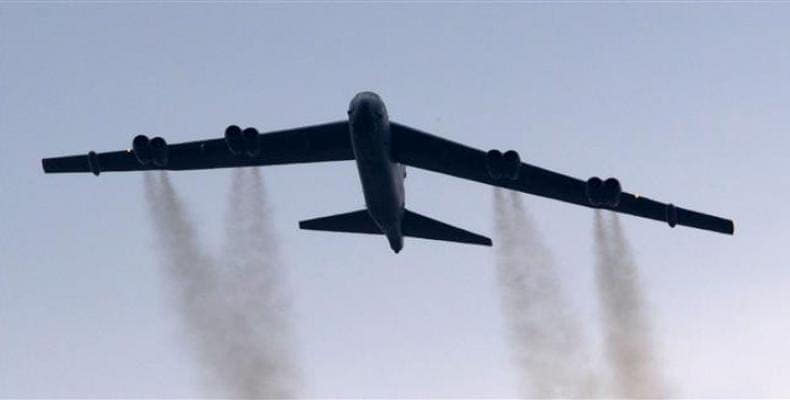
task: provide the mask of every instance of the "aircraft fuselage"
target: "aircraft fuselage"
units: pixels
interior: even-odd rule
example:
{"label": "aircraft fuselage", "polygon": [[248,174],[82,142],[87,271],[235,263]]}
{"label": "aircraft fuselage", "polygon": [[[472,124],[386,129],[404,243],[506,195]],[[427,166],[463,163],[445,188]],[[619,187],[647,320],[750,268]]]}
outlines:
{"label": "aircraft fuselage", "polygon": [[363,92],[356,95],[350,103],[348,114],[352,148],[354,153],[367,209],[371,217],[388,239],[391,248],[397,253],[403,248],[402,220],[404,215],[405,199],[404,183],[405,171],[404,166],[393,161],[391,155],[391,131],[386,107],[377,94],[370,92]]}

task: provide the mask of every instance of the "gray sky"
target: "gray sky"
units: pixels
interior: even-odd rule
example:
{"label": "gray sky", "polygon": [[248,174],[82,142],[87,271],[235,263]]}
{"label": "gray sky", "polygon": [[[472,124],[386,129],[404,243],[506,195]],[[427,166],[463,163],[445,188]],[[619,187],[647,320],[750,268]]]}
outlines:
{"label": "gray sky", "polygon": [[[172,142],[220,136],[229,123],[270,130],[343,119],[349,99],[361,89],[381,93],[393,120],[482,148],[518,149],[525,161],[578,176],[618,176],[626,190],[736,219],[734,238],[624,217],[645,285],[663,370],[673,394],[685,396],[790,396],[790,295],[787,154],[790,143],[790,4],[377,4],[124,4],[0,4],[0,309],[0,396],[200,396],[201,376],[190,347],[181,338],[178,317],[154,251],[151,225],[144,205],[142,174],[43,175],[41,157],[127,148],[134,134],[162,135]],[[405,250],[395,257],[384,238],[298,231],[297,220],[358,209],[364,203],[353,163],[268,167],[263,172],[294,296],[295,321],[306,396],[511,396],[518,393],[496,290],[493,249],[407,239]],[[585,323],[591,347],[600,343],[593,279],[592,211],[530,196],[526,200],[557,259],[569,298]],[[492,233],[491,188],[410,168],[406,204],[415,211],[486,234]],[[173,173],[173,181],[198,223],[203,244],[218,253],[230,173],[223,171]]]}

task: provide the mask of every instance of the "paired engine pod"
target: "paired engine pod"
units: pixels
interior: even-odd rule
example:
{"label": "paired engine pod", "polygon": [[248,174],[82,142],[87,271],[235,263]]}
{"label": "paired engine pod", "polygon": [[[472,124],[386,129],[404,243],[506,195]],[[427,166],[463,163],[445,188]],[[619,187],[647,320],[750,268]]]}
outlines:
{"label": "paired engine pod", "polygon": [[168,163],[168,146],[166,142],[162,137],[156,137],[150,140],[151,159],[154,165],[161,168],[166,167]]}
{"label": "paired engine pod", "polygon": [[242,136],[242,129],[235,125],[231,125],[226,128],[225,135],[225,141],[231,154],[237,156],[243,153],[245,146],[244,139]]}
{"label": "paired engine pod", "polygon": [[489,176],[493,179],[497,180],[503,177],[504,171],[504,158],[502,153],[498,150],[489,150],[486,155],[486,166]]}
{"label": "paired engine pod", "polygon": [[517,180],[519,177],[521,161],[519,154],[515,150],[510,150],[505,152],[503,156],[503,160],[504,168],[503,175],[511,180]]}
{"label": "paired engine pod", "polygon": [[152,155],[151,151],[150,142],[147,136],[143,135],[138,135],[133,138],[132,147],[133,151],[136,158],[141,165],[146,165],[150,163],[152,159]]}
{"label": "paired engine pod", "polygon": [[585,187],[585,193],[590,204],[595,207],[606,206],[606,207],[615,208],[619,205],[622,191],[621,186],[618,180],[614,178],[609,178],[604,181],[597,177],[592,177],[587,180]]}

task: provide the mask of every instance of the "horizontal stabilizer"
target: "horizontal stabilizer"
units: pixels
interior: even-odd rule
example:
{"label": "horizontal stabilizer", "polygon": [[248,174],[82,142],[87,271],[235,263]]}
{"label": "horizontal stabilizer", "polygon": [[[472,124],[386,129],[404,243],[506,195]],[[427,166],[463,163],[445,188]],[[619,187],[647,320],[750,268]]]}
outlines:
{"label": "horizontal stabilizer", "polygon": [[[402,221],[402,236],[490,246],[493,242],[488,238],[421,215],[405,209]],[[302,221],[299,224],[300,229],[341,232],[372,234],[384,234],[372,218],[367,209]]]}
{"label": "horizontal stabilizer", "polygon": [[493,242],[489,238],[421,215],[405,209],[405,212],[402,223],[402,229],[404,236],[455,242],[480,245],[491,246]]}
{"label": "horizontal stabilizer", "polygon": [[382,232],[374,221],[366,209],[362,210],[302,221],[299,224],[300,229],[328,231],[357,233],[376,234],[382,234]]}

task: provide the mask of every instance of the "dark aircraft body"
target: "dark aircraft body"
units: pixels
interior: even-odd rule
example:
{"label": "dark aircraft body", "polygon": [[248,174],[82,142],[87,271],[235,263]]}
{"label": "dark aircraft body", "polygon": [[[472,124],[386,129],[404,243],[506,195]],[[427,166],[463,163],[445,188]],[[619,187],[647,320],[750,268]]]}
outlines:
{"label": "dark aircraft body", "polygon": [[405,168],[400,164],[392,161],[390,156],[392,140],[388,117],[385,106],[378,96],[372,93],[362,93],[354,97],[349,108],[349,125],[352,145],[368,211],[381,230],[387,237],[393,250],[398,253],[403,245],[402,223],[405,207],[405,192],[404,188]]}
{"label": "dark aircraft body", "polygon": [[142,135],[135,137],[130,150],[42,159],[44,171],[48,173],[91,172],[96,175],[111,171],[168,170],[188,170],[350,160],[355,159],[365,199],[366,209],[299,222],[300,228],[305,229],[385,235],[396,254],[403,248],[403,236],[485,245],[492,245],[489,238],[420,215],[405,208],[405,165],[416,167],[496,186],[588,207],[605,209],[665,222],[672,227],[680,225],[729,234],[734,234],[734,223],[729,220],[660,202],[622,191],[619,181],[613,178],[602,180],[596,177],[584,181],[524,163],[515,151],[482,151],[389,121],[386,108],[379,96],[371,92],[363,92],[356,95],[349,105],[348,120],[260,134],[255,128],[227,127],[224,138],[169,145],[160,136],[150,139]]}

